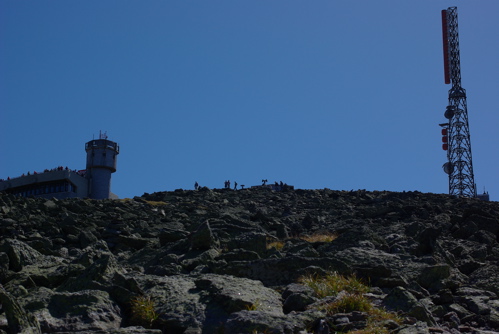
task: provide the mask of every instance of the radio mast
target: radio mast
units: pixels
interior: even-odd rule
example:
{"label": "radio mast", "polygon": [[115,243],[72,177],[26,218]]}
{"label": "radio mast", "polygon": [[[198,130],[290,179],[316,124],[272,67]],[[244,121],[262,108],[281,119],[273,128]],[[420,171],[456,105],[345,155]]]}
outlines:
{"label": "radio mast", "polygon": [[476,188],[474,180],[469,126],[467,109],[466,92],[461,86],[460,58],[458,32],[457,7],[450,7],[446,10],[442,10],[442,22],[445,84],[453,84],[448,93],[448,104],[444,116],[448,119],[448,123],[439,124],[442,128],[442,147],[447,153],[448,160],[443,166],[444,171],[449,175],[449,194],[464,197],[476,197]]}

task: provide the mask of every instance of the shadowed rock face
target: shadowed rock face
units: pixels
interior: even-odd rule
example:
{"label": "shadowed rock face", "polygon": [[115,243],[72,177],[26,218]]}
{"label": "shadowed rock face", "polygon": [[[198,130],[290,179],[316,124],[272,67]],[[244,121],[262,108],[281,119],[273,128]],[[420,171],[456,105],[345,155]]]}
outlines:
{"label": "shadowed rock face", "polygon": [[[328,315],[318,306],[335,297],[318,298],[310,288],[298,284],[298,278],[309,273],[320,275],[332,271],[347,275],[354,274],[371,285],[368,295],[372,303],[404,314],[405,324],[387,322],[385,327],[395,333],[466,332],[499,331],[499,204],[438,194],[319,190],[288,190],[276,192],[263,188],[235,191],[202,189],[198,191],[179,191],[148,194],[128,200],[94,200],[82,199],[52,200],[20,198],[0,193],[0,333],[213,333],[318,333],[362,329],[366,326],[366,316],[361,312]],[[130,303],[139,296],[148,296],[154,302],[155,318],[137,320]],[[319,239],[320,235],[335,235],[334,241]]]}

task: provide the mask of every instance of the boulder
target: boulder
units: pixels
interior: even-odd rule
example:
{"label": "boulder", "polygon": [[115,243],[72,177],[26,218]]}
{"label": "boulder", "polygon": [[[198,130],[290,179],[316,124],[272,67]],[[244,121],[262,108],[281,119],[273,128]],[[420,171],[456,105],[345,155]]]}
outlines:
{"label": "boulder", "polygon": [[218,241],[215,237],[208,221],[206,221],[200,225],[198,229],[189,236],[191,247],[191,249],[196,250],[207,250],[211,248],[217,248],[220,246]]}
{"label": "boulder", "polygon": [[251,311],[243,310],[232,314],[222,328],[224,333],[229,334],[254,333],[292,334],[298,334],[307,328],[307,324],[311,322],[311,318],[315,318],[317,315],[315,314],[311,317],[307,317],[307,314],[299,314],[291,313],[286,315],[277,313],[271,313],[257,310]]}
{"label": "boulder", "polygon": [[2,306],[2,311],[4,311],[8,322],[8,327],[11,333],[34,334],[41,334],[42,332],[38,320],[30,313],[26,312],[26,311],[17,300],[16,298],[11,295],[0,285],[0,303]]}
{"label": "boulder", "polygon": [[7,254],[9,259],[9,269],[15,271],[21,271],[24,266],[38,263],[41,258],[43,258],[42,254],[22,241],[14,239],[5,239],[0,242],[0,252],[3,252]]}
{"label": "boulder", "polygon": [[46,295],[40,294],[43,298],[36,300],[35,298],[31,299],[29,306],[30,310],[37,318],[43,332],[74,332],[89,331],[108,330],[120,327],[122,320],[121,311],[118,305],[111,300],[109,295],[106,291],[92,290],[83,290],[76,292],[53,292]]}
{"label": "boulder", "polygon": [[[5,304],[17,305],[9,310],[12,322],[33,329],[29,315],[36,315],[42,331],[65,333],[76,331],[82,333],[169,333],[200,334],[230,332],[304,333],[308,331],[322,334],[346,330],[367,330],[367,313],[358,311],[341,314],[324,314],[321,307],[334,301],[334,297],[317,298],[311,289],[297,283],[302,275],[322,275],[334,271],[341,275],[354,275],[371,285],[370,293],[364,295],[376,307],[384,307],[405,315],[405,324],[388,321],[381,325],[393,333],[464,331],[480,333],[499,329],[498,301],[499,273],[497,259],[499,255],[498,228],[499,204],[445,195],[415,192],[307,190],[274,191],[264,186],[237,191],[221,189],[182,190],[149,194],[125,200],[101,200],[79,199],[52,200],[17,197],[0,193],[0,280],[9,298]],[[154,329],[136,328],[130,302],[139,297],[150,298],[157,320],[145,322]],[[331,241],[308,242],[306,236],[317,238],[326,231],[339,236]],[[0,314],[0,333],[10,332],[6,311]],[[275,248],[266,249],[270,240],[277,241]]]}
{"label": "boulder", "polygon": [[395,311],[402,311],[415,318],[426,323],[431,326],[435,325],[436,322],[431,313],[426,307],[426,306],[417,300],[412,293],[401,287],[396,287],[389,292],[383,300],[382,305],[386,307],[387,309]]}
{"label": "boulder", "polygon": [[315,297],[315,293],[313,289],[307,286],[300,284],[291,284],[287,286],[282,294],[282,298],[284,299],[283,308],[284,313],[289,313],[293,311],[305,311],[308,305],[318,301],[319,300]]}

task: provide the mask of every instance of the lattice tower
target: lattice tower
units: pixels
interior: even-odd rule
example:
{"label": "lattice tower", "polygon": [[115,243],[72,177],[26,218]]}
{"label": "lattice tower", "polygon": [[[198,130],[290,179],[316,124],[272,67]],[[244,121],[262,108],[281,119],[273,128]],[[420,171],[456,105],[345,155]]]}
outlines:
{"label": "lattice tower", "polygon": [[442,126],[443,144],[443,149],[447,151],[448,162],[443,165],[444,171],[448,174],[449,180],[449,194],[465,197],[476,197],[476,188],[474,180],[470,135],[468,119],[466,92],[461,86],[460,55],[459,48],[457,7],[450,7],[446,10],[442,10],[442,21],[445,77],[445,84],[453,84],[448,93],[448,104],[444,116],[448,119],[448,123],[439,124]]}

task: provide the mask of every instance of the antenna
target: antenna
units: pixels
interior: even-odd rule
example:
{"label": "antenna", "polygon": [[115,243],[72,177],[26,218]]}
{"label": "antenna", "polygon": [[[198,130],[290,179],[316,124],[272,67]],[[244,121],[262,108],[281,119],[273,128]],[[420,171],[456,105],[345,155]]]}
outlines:
{"label": "antenna", "polygon": [[102,134],[102,130],[100,130],[99,137],[99,139],[106,139],[108,138],[107,133],[107,131],[103,133]]}
{"label": "antenna", "polygon": [[443,166],[444,171],[449,175],[449,194],[465,197],[476,197],[476,188],[474,180],[469,126],[467,109],[466,92],[461,86],[460,56],[459,49],[457,7],[450,7],[446,10],[442,10],[442,25],[445,84],[453,84],[448,93],[448,104],[444,116],[449,122],[440,124],[442,128],[442,146],[443,150],[447,151],[447,161]]}

